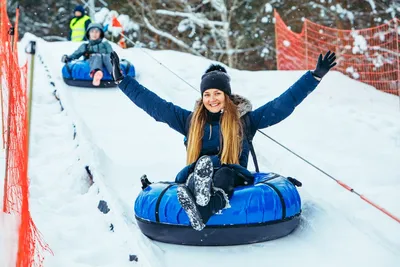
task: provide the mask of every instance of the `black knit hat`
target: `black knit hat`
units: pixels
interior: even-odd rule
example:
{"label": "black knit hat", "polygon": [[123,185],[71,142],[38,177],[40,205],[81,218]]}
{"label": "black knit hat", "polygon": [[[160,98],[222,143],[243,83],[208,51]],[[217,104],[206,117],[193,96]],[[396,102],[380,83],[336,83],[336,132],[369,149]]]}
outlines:
{"label": "black knit hat", "polygon": [[227,73],[226,69],[220,65],[216,64],[213,64],[207,69],[205,73],[202,77],[200,88],[201,90],[202,97],[205,90],[213,88],[214,89],[218,89],[222,91],[229,96],[231,95],[230,78]]}

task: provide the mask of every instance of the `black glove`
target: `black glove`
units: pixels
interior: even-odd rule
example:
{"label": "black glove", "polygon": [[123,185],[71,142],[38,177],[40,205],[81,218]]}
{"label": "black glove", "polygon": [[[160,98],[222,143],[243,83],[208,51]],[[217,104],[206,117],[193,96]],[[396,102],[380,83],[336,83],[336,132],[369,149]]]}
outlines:
{"label": "black glove", "polygon": [[111,52],[110,57],[110,58],[112,66],[112,74],[114,81],[119,82],[123,80],[124,78],[124,76],[121,70],[120,65],[119,58],[116,52],[115,51]]}
{"label": "black glove", "polygon": [[71,58],[68,57],[68,55],[63,55],[61,61],[61,62],[66,63],[72,60],[71,59]]}
{"label": "black glove", "polygon": [[312,72],[314,76],[321,78],[322,78],[328,73],[330,69],[334,67],[337,63],[335,62],[336,58],[335,53],[332,53],[331,55],[331,51],[328,51],[325,55],[323,59],[322,58],[322,54],[320,54],[318,60],[315,70]]}

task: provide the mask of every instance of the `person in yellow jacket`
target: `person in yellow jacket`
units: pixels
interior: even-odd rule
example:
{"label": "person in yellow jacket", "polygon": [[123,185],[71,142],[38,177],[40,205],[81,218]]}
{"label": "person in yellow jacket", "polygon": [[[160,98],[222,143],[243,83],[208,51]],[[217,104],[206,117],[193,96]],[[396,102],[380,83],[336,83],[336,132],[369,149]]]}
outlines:
{"label": "person in yellow jacket", "polygon": [[74,12],[75,17],[70,21],[70,32],[68,37],[68,41],[79,42],[86,40],[86,37],[85,37],[87,29],[91,21],[90,17],[85,14],[85,11],[83,6],[79,5],[75,7]]}

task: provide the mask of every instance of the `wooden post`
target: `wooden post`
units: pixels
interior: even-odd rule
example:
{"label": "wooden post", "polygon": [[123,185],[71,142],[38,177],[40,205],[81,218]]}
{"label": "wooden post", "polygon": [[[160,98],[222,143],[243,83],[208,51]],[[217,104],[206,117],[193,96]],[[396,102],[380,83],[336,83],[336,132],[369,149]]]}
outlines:
{"label": "wooden post", "polygon": [[308,25],[307,23],[308,19],[305,19],[304,28],[305,26],[305,46],[306,58],[305,60],[306,66],[305,70],[308,70],[308,43]]}

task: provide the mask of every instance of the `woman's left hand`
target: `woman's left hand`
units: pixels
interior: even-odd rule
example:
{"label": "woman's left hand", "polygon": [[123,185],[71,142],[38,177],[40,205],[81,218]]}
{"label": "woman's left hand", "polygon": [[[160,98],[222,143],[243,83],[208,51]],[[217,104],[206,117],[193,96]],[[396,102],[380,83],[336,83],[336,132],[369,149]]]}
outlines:
{"label": "woman's left hand", "polygon": [[324,58],[322,58],[322,54],[320,54],[318,60],[315,70],[313,71],[313,75],[319,77],[319,78],[323,78],[329,71],[332,68],[338,63],[335,62],[336,58],[335,53],[331,53],[331,51],[329,51],[325,54]]}

